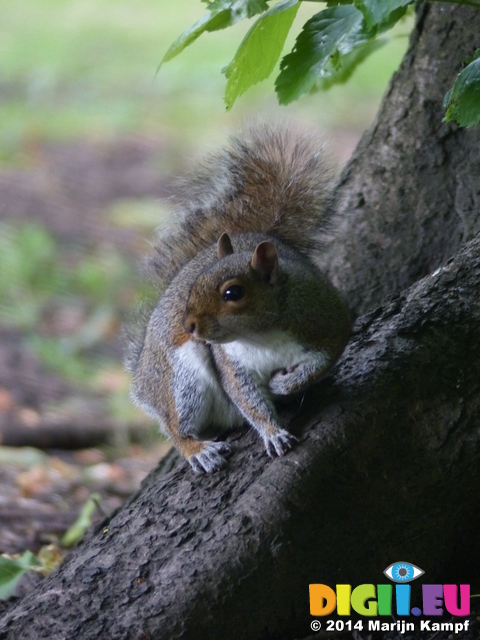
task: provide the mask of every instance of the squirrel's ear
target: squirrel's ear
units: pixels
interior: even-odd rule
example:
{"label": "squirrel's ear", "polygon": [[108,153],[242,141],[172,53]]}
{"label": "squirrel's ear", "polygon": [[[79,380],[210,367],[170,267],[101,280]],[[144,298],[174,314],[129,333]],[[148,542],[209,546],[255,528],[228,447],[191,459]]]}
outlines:
{"label": "squirrel's ear", "polygon": [[217,243],[217,250],[218,258],[220,259],[226,256],[234,253],[234,252],[229,235],[227,233],[223,233],[220,237]]}
{"label": "squirrel's ear", "polygon": [[276,249],[273,243],[267,241],[263,241],[255,249],[251,262],[251,266],[255,271],[259,271],[265,278],[267,282],[273,285],[276,282],[278,274],[278,258]]}

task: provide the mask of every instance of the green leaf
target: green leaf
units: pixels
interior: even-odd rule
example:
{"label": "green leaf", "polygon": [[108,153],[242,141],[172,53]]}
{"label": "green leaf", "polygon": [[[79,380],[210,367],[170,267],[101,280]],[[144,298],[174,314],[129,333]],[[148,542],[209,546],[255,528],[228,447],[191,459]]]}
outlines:
{"label": "green leaf", "polygon": [[236,99],[252,86],[265,79],[271,74],[283,49],[286,38],[300,5],[300,0],[283,0],[258,19],[248,32],[237,51],[233,60],[224,70],[227,80],[225,99],[228,110],[232,107]]}
{"label": "green leaf", "polygon": [[100,498],[99,493],[93,493],[88,499],[83,506],[79,515],[71,527],[66,532],[62,538],[61,543],[64,547],[68,547],[72,546],[81,540],[92,523],[92,517],[97,509]]}
{"label": "green leaf", "polygon": [[324,81],[334,76],[339,70],[343,58],[357,47],[365,44],[372,38],[372,34],[365,28],[363,16],[359,10],[350,5],[341,5],[329,8],[318,13],[306,23],[303,30],[298,37],[293,51],[282,60],[280,73],[276,82],[276,89],[280,103],[285,104],[294,100],[317,87]]}
{"label": "green leaf", "polygon": [[362,13],[365,19],[366,25],[370,29],[380,26],[390,28],[405,14],[408,5],[413,4],[414,0],[354,0],[354,4]]}
{"label": "green leaf", "polygon": [[268,9],[268,0],[214,0],[210,2],[207,1],[208,8],[210,12],[218,12],[228,9],[236,19],[236,21],[251,17]]}
{"label": "green leaf", "polygon": [[208,8],[210,13],[204,16],[182,34],[170,47],[161,62],[159,66],[175,57],[196,40],[201,34],[226,28],[245,18],[250,18],[257,14],[267,10],[268,6],[266,0],[216,0],[213,2],[208,2]]}
{"label": "green leaf", "polygon": [[170,47],[161,62],[159,66],[173,58],[180,53],[189,45],[195,41],[200,35],[206,31],[213,31],[225,28],[230,26],[230,13],[228,10],[217,13],[208,14],[204,16],[191,27],[184,32]]}
{"label": "green leaf", "polygon": [[16,586],[22,575],[28,571],[34,566],[39,566],[39,563],[35,557],[30,551],[25,551],[20,558],[15,558],[5,555],[0,555],[0,600],[5,600],[12,596]]}
{"label": "green leaf", "polygon": [[349,53],[337,58],[335,66],[332,66],[329,75],[324,78],[319,79],[316,86],[321,90],[325,90],[336,84],[340,84],[345,82],[350,78],[356,67],[372,53],[387,43],[385,39],[370,39],[356,47]]}
{"label": "green leaf", "polygon": [[478,49],[470,60],[469,63],[457,77],[452,88],[446,95],[444,99],[444,108],[446,109],[445,122],[456,121],[461,127],[472,127],[477,125],[480,121],[480,49]]}

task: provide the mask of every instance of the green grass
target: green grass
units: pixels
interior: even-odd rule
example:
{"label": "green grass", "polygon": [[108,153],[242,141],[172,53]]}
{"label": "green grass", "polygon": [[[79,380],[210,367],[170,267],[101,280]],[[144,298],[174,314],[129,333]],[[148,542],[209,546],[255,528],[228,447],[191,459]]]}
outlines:
{"label": "green grass", "polygon": [[49,305],[52,309],[62,305],[71,305],[74,300],[82,308],[95,307],[101,304],[106,308],[117,306],[125,287],[132,279],[128,264],[117,251],[103,247],[92,251],[90,255],[82,255],[80,259],[71,261],[71,248],[62,247],[46,229],[34,223],[27,223],[19,226],[9,225],[0,225],[0,278],[2,285],[0,292],[0,320],[2,324],[29,330],[38,326],[45,308]]}
{"label": "green grass", "polygon": [[[363,128],[368,124],[392,72],[396,68],[407,43],[405,38],[395,40],[376,54],[359,70],[348,84],[321,95],[310,96],[286,108],[278,108],[273,93],[273,78],[241,98],[231,114],[226,114],[223,99],[225,80],[219,69],[230,62],[249,25],[246,21],[224,31],[205,35],[174,60],[168,63],[156,74],[157,66],[172,41],[204,13],[206,7],[197,0],[177,0],[168,3],[150,0],[71,0],[61,3],[54,0],[40,0],[34,3],[7,2],[2,8],[0,52],[0,157],[7,161],[29,137],[58,138],[111,136],[134,132],[178,136],[182,140],[199,139],[199,145],[212,136],[223,136],[223,128],[231,128],[248,116],[261,114],[265,117],[291,115],[329,127]],[[316,3],[303,3],[288,42],[291,47],[296,34],[306,19],[323,6]],[[405,25],[399,31],[408,32]]]}
{"label": "green grass", "polygon": [[61,246],[49,231],[34,223],[0,225],[0,326],[12,327],[20,331],[28,344],[47,366],[54,369],[71,381],[88,383],[99,369],[113,366],[112,356],[102,354],[102,346],[111,341],[118,331],[119,321],[142,295],[148,295],[147,283],[140,283],[132,264],[114,249],[104,246],[92,248],[89,253],[72,257],[72,247]]}

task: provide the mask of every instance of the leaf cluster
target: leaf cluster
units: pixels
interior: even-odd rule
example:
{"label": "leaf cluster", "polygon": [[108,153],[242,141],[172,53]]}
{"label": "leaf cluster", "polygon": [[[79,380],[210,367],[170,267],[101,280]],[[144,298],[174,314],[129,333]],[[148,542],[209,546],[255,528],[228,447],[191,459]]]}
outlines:
{"label": "leaf cluster", "polygon": [[[386,41],[384,34],[404,17],[410,5],[414,5],[419,0],[332,0],[322,3],[317,0],[304,0],[326,5],[304,24],[292,50],[281,59],[279,72],[275,84],[279,103],[286,104],[311,91],[328,88],[334,84],[346,81],[359,63]],[[231,62],[223,70],[227,80],[225,98],[228,110],[232,107],[236,99],[251,87],[270,76],[282,54],[286,40],[302,0],[283,0],[270,6],[272,0],[203,0],[207,5],[208,13],[179,37],[168,50],[161,63],[171,60],[204,33],[226,28],[242,20],[258,16],[248,31]],[[480,120],[480,50],[477,51],[445,97],[446,121],[454,120],[462,126],[475,126]],[[480,0],[450,0],[457,3],[471,5],[480,8]]]}

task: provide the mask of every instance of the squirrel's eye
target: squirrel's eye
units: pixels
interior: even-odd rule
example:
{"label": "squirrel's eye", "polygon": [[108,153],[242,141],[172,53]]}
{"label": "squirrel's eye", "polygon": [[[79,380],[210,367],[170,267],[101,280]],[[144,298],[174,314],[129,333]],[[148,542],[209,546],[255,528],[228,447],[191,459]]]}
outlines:
{"label": "squirrel's eye", "polygon": [[226,301],[232,301],[234,302],[239,300],[245,296],[245,292],[243,287],[239,285],[233,285],[228,287],[223,294],[223,299]]}

